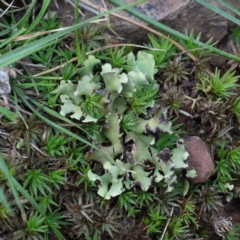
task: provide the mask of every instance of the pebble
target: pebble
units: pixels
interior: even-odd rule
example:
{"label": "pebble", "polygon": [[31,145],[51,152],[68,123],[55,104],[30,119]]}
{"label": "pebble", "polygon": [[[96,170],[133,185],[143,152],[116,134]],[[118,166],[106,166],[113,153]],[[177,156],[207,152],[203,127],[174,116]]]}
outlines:
{"label": "pebble", "polygon": [[210,153],[205,143],[200,137],[196,136],[189,136],[185,141],[184,145],[189,154],[189,156],[185,162],[189,165],[188,166],[187,170],[195,170],[197,176],[194,178],[189,180],[195,183],[202,183],[206,181],[212,174],[214,169],[215,169],[215,165]]}

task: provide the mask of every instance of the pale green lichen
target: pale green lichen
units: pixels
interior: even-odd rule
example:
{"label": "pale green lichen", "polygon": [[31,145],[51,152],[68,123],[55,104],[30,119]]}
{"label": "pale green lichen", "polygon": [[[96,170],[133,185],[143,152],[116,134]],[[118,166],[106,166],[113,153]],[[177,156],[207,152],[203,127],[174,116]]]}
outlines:
{"label": "pale green lichen", "polygon": [[91,55],[89,55],[87,61],[86,59],[83,63],[83,67],[79,70],[79,74],[82,76],[84,76],[88,75],[89,77],[93,77],[93,70],[96,65],[101,63],[101,61],[100,60],[95,58],[95,56]]}
{"label": "pale green lichen", "polygon": [[[61,82],[58,88],[51,93],[60,95],[62,104],[60,114],[64,116],[68,115],[82,122],[96,122],[100,121],[105,124],[95,136],[94,141],[101,145],[102,150],[115,161],[110,163],[100,152],[93,150],[86,152],[84,157],[88,161],[92,161],[99,162],[102,166],[102,170],[95,173],[92,169],[88,173],[88,178],[92,181],[98,181],[98,194],[104,198],[109,199],[122,193],[126,189],[130,189],[135,186],[139,186],[143,191],[147,191],[154,183],[162,183],[162,186],[166,187],[168,192],[172,191],[174,184],[177,180],[176,171],[187,168],[187,164],[184,162],[188,156],[188,154],[181,143],[176,143],[175,148],[171,149],[166,148],[160,151],[157,150],[155,143],[157,134],[161,137],[162,132],[172,133],[171,124],[167,119],[167,110],[161,108],[153,97],[149,100],[147,105],[139,105],[143,116],[149,108],[155,108],[155,112],[151,117],[145,118],[136,114],[136,121],[130,131],[124,132],[121,127],[124,116],[129,114],[132,110],[129,103],[135,92],[142,91],[149,85],[149,91],[157,95],[160,86],[154,81],[154,69],[155,65],[153,55],[140,51],[136,59],[132,52],[128,54],[128,64],[130,68],[129,72],[124,72],[119,68],[113,68],[109,63],[103,64],[101,74],[102,80],[98,81],[95,80],[93,70],[96,65],[102,63],[93,56],[88,57],[79,73],[81,77],[77,84],[72,83],[71,80]],[[93,109],[94,115],[90,115],[91,111],[86,111],[88,104],[99,107]],[[87,103],[98,93],[97,102]],[[189,172],[189,176],[194,174]]]}
{"label": "pale green lichen", "polygon": [[60,96],[61,102],[64,104],[61,107],[61,109],[60,114],[64,116],[66,116],[68,114],[73,112],[72,116],[71,114],[70,117],[72,118],[76,118],[74,119],[80,120],[80,119],[82,116],[82,112],[80,107],[76,105],[73,104],[72,100],[70,100],[68,95],[62,95]]}
{"label": "pale green lichen", "polygon": [[82,77],[81,81],[79,81],[75,91],[74,92],[74,96],[81,99],[83,96],[88,97],[92,96],[94,90],[100,87],[100,85],[93,82],[91,77],[90,77],[87,75]]}
{"label": "pale green lichen", "polygon": [[123,84],[128,82],[128,78],[126,74],[124,73],[120,74],[120,73],[122,70],[123,69],[115,68],[111,68],[113,67],[109,64],[107,63],[102,66],[102,70],[101,75],[103,78],[105,85],[105,86],[111,93],[115,92],[120,93],[122,92]]}

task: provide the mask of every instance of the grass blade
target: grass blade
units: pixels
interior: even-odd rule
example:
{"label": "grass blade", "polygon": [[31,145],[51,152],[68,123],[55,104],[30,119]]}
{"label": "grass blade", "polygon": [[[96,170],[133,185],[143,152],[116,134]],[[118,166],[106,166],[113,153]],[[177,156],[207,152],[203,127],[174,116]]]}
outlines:
{"label": "grass blade", "polygon": [[24,33],[26,29],[21,29],[14,34],[5,40],[0,44],[0,48],[2,48],[12,41],[14,39],[19,36],[23,33]]}
{"label": "grass blade", "polygon": [[15,90],[18,95],[22,100],[27,107],[32,110],[33,113],[43,121],[49,125],[56,129],[60,132],[64,133],[89,146],[97,151],[103,155],[109,162],[115,166],[116,164],[114,160],[107,154],[93,144],[89,142],[83,138],[77,135],[55,123],[46,118],[36,111],[28,101],[25,96],[20,89],[16,88]]}
{"label": "grass blade", "polygon": [[8,182],[9,186],[11,190],[15,200],[22,214],[25,212],[21,203],[16,189],[14,185],[13,178],[11,174],[8,169],[7,165],[4,160],[0,152],[0,170],[2,171],[6,178]]}
{"label": "grass blade", "polygon": [[[131,8],[127,8],[126,11],[137,17],[147,23],[155,27],[156,28],[166,32],[181,39],[188,41],[190,38],[186,35],[179,32],[165,25],[158,22],[139,12],[138,11]],[[240,57],[233,55],[221,50],[208,45],[197,40],[193,39],[193,43],[211,51],[212,52],[225,57],[229,58],[233,60],[240,61]],[[122,6],[122,4],[120,1],[116,0],[110,0],[108,1],[118,6]],[[198,1],[200,0],[195,0]]]}
{"label": "grass blade", "polygon": [[13,63],[33,53],[38,51],[47,46],[48,46],[54,42],[54,41],[58,41],[58,39],[70,33],[70,32],[74,31],[88,23],[106,15],[120,10],[125,9],[131,6],[134,6],[145,1],[146,0],[138,0],[136,2],[124,5],[120,7],[116,8],[113,9],[95,16],[73,26],[64,29],[59,32],[50,35],[25,45],[17,48],[7,53],[6,53],[0,57],[0,68],[11,65]]}
{"label": "grass blade", "polygon": [[32,0],[31,4],[29,6],[27,11],[23,17],[19,22],[17,25],[18,28],[24,28],[27,24],[29,20],[30,15],[32,10],[36,4],[37,2],[37,0]]}
{"label": "grass blade", "polygon": [[[81,63],[81,58],[80,39],[79,35],[80,35],[78,28],[76,31],[75,29],[75,39],[76,49],[78,61],[79,66]],[[78,3],[79,2],[75,0],[75,23],[77,24],[79,21]]]}
{"label": "grass blade", "polygon": [[42,2],[42,6],[40,11],[37,17],[29,27],[26,32],[26,34],[31,33],[32,31],[43,17],[44,14],[47,9],[49,4],[50,4],[50,0],[45,0]]}
{"label": "grass blade", "polygon": [[11,213],[12,211],[11,207],[4,193],[2,188],[0,188],[0,202],[7,210],[8,211]]}
{"label": "grass blade", "polygon": [[228,3],[223,0],[218,0],[219,2],[227,7],[233,12],[240,16],[240,11],[235,8],[235,7]]}
{"label": "grass blade", "polygon": [[25,197],[40,214],[44,217],[46,222],[52,230],[59,240],[60,239],[64,239],[64,238],[60,232],[46,217],[44,212],[41,208],[37,203],[22,186],[18,182],[10,173],[6,164],[0,152],[0,169],[4,174],[6,177],[11,190],[18,205],[22,213],[24,213],[24,209],[23,209],[22,205],[18,196],[17,190]]}
{"label": "grass blade", "polygon": [[197,0],[195,1],[201,4],[215,12],[219,14],[227,19],[228,19],[236,24],[240,25],[240,20],[237,19],[224,11],[210,4],[203,0]]}
{"label": "grass blade", "polygon": [[2,107],[0,107],[0,114],[1,114],[7,118],[11,121],[15,121],[16,119],[15,120],[16,114],[9,110]]}

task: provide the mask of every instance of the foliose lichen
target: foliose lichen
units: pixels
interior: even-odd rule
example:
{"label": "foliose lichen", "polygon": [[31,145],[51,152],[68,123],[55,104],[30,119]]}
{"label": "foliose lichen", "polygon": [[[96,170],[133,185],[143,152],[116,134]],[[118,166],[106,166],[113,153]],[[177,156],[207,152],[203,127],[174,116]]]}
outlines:
{"label": "foliose lichen", "polygon": [[[57,89],[51,93],[58,94],[62,103],[60,114],[65,116],[70,114],[70,118],[73,118],[82,122],[97,122],[104,119],[105,123],[100,132],[96,135],[94,140],[103,146],[105,152],[113,159],[115,164],[111,163],[99,152],[94,150],[88,151],[85,155],[85,160],[99,162],[102,166],[103,170],[101,173],[90,170],[87,177],[92,181],[98,181],[98,194],[106,199],[119,195],[126,190],[138,185],[144,191],[148,190],[152,184],[162,182],[163,186],[167,187],[167,191],[172,191],[173,187],[173,183],[177,180],[176,170],[185,169],[188,165],[184,162],[189,155],[181,142],[176,143],[175,148],[170,150],[168,148],[158,151],[155,145],[157,137],[161,137],[162,132],[172,133],[171,124],[167,119],[167,110],[160,107],[155,100],[151,100],[147,107],[143,105],[144,113],[149,108],[155,108],[154,112],[149,118],[141,114],[136,116],[137,120],[134,125],[134,129],[124,133],[121,127],[121,121],[126,114],[130,114],[132,110],[128,103],[129,101],[137,91],[143,91],[144,88],[151,86],[153,91],[158,92],[159,86],[154,79],[154,70],[155,64],[153,56],[143,51],[139,51],[136,59],[132,52],[128,54],[128,64],[130,68],[129,72],[124,71],[120,68],[113,68],[108,62],[102,65],[101,77],[97,79],[94,75],[94,67],[102,62],[93,56],[89,56],[80,70],[81,78],[76,85],[70,80],[61,82]],[[97,106],[94,111],[88,111],[88,106],[91,107]],[[98,98],[97,102],[93,100]]]}

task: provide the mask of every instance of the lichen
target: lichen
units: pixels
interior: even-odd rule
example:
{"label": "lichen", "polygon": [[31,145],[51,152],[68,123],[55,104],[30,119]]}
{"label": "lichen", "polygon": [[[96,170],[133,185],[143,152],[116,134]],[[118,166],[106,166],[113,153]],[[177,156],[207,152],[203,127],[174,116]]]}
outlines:
{"label": "lichen", "polygon": [[[166,148],[162,150],[158,150],[155,144],[158,135],[160,138],[162,132],[172,133],[171,124],[167,119],[167,110],[160,107],[155,98],[151,98],[147,105],[140,105],[142,115],[135,112],[137,120],[131,130],[126,133],[121,126],[123,118],[132,111],[129,103],[135,92],[142,91],[147,86],[151,86],[150,90],[157,94],[160,86],[154,81],[154,71],[155,65],[153,55],[140,51],[136,59],[132,52],[128,54],[128,59],[129,71],[125,72],[119,68],[114,68],[108,63],[102,65],[101,77],[99,81],[94,80],[94,66],[102,63],[93,56],[89,56],[87,60],[83,62],[83,67],[80,71],[82,77],[76,85],[70,80],[61,82],[57,89],[51,93],[60,95],[62,104],[60,114],[66,116],[77,119],[84,124],[84,122],[104,122],[100,131],[95,137],[94,141],[101,145],[102,150],[115,161],[110,163],[100,152],[93,149],[87,151],[84,157],[89,162],[99,162],[102,166],[102,170],[89,170],[88,177],[92,182],[98,182],[98,194],[102,197],[106,199],[119,195],[126,190],[138,185],[143,191],[147,191],[153,184],[162,182],[162,185],[167,188],[168,193],[173,190],[173,185],[177,180],[176,170],[185,169],[188,165],[184,162],[189,155],[179,141],[172,149]],[[155,113],[147,117],[145,113],[151,108],[155,108]],[[89,101],[98,93],[97,102],[93,102],[88,107]],[[98,106],[94,111],[94,116],[90,114],[92,112],[85,110],[91,107]]]}

